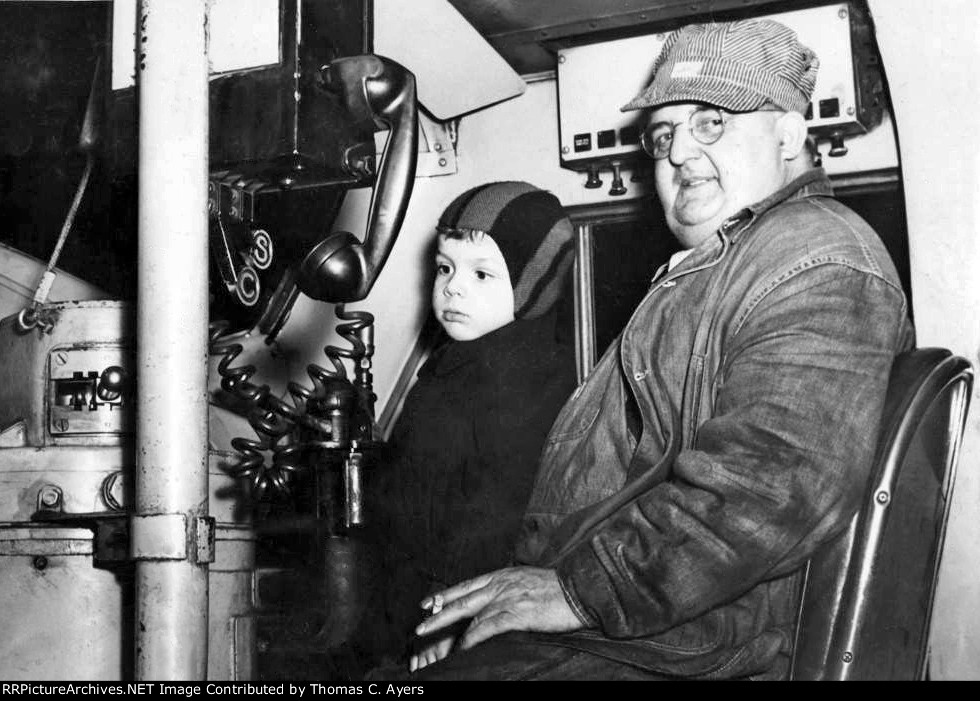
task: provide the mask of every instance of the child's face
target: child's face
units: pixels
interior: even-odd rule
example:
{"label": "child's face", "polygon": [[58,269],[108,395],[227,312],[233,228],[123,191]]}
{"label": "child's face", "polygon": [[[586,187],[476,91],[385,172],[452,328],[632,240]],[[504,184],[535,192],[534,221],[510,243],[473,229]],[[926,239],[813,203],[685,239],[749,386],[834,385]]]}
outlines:
{"label": "child's face", "polygon": [[473,340],[514,321],[514,298],[507,266],[499,247],[488,235],[474,240],[449,238],[440,234],[436,259],[436,276],[432,296],[433,310],[438,320],[452,339],[459,341]]}

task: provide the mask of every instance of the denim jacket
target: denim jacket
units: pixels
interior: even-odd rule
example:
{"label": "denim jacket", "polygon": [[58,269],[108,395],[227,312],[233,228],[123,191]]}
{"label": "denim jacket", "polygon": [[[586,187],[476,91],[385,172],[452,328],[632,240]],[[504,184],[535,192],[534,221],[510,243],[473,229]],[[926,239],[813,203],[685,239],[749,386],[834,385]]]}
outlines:
{"label": "denim jacket", "polygon": [[661,269],[621,335],[561,411],[547,439],[517,550],[520,562],[555,567],[568,602],[586,626],[585,630],[548,639],[665,674],[700,678],[779,677],[786,672],[799,595],[800,569],[817,548],[842,531],[855,513],[868,478],[893,356],[915,343],[896,269],[878,236],[861,218],[834,199],[825,172],[816,168],[763,201],[738,213],[671,271]]}

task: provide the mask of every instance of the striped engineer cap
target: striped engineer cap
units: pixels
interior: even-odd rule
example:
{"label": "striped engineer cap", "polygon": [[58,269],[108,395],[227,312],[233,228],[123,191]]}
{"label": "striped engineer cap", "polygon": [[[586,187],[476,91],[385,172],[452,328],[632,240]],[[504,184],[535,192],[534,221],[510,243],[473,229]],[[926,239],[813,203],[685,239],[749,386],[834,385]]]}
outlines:
{"label": "striped engineer cap", "polygon": [[711,104],[735,112],[753,111],[769,103],[785,110],[805,114],[814,90],[819,63],[816,54],[798,41],[796,33],[780,23],[765,19],[752,19],[733,22],[690,25],[669,34],[653,67],[653,80],[643,91],[621,109],[625,111],[656,107],[673,102],[698,102]]}
{"label": "striped engineer cap", "polygon": [[504,181],[480,185],[461,194],[446,208],[439,220],[438,231],[442,233],[478,231],[490,236],[501,251],[507,265],[514,293],[516,318],[535,318],[544,315],[557,301],[562,291],[565,277],[573,262],[574,238],[572,226],[557,197],[526,182]]}

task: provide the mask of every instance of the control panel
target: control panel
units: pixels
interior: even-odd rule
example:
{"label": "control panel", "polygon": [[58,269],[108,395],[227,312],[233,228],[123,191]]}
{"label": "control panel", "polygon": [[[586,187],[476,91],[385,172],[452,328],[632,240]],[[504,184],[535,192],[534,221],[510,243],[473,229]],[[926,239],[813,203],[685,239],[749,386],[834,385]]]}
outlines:
{"label": "control panel", "polygon": [[[654,33],[645,35],[566,48],[559,53],[557,71],[561,160],[563,167],[584,171],[602,164],[626,163],[640,152],[639,139],[643,111],[620,112],[620,108],[646,87],[652,79],[653,64],[663,45],[667,33]],[[844,3],[769,15],[765,17],[781,22],[796,32],[802,42],[817,53],[820,63],[815,91],[806,116],[812,135],[831,143],[830,156],[846,155],[845,137],[866,132],[881,123],[883,107],[883,77],[876,71],[869,23],[848,4]]]}

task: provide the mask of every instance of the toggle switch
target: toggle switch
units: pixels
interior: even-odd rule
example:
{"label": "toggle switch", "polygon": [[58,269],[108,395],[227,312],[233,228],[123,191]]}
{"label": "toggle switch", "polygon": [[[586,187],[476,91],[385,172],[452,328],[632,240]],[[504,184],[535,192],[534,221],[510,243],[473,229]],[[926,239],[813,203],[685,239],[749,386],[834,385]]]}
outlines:
{"label": "toggle switch", "polygon": [[829,139],[831,147],[829,152],[829,156],[834,157],[840,157],[845,156],[848,152],[848,148],[845,146],[843,133],[838,131],[831,134]]}
{"label": "toggle switch", "polygon": [[584,186],[589,189],[595,189],[601,187],[603,183],[599,176],[599,171],[598,166],[588,166],[588,178]]}
{"label": "toggle switch", "polygon": [[620,170],[621,166],[617,163],[612,164],[613,177],[612,186],[608,193],[612,196],[620,196],[626,194],[627,190],[623,181]]}
{"label": "toggle switch", "polygon": [[97,385],[96,393],[99,399],[105,402],[110,402],[118,400],[121,396],[125,388],[127,381],[127,375],[123,368],[116,366],[112,366],[105,369],[99,377]]}

